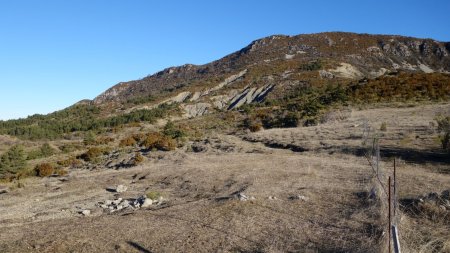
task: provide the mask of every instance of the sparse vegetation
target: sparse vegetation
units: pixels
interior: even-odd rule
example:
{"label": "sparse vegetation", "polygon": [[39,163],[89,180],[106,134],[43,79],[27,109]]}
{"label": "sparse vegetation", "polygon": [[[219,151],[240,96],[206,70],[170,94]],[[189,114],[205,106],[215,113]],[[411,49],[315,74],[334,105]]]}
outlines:
{"label": "sparse vegetation", "polygon": [[14,175],[22,170],[26,169],[27,164],[26,159],[26,155],[23,147],[19,145],[16,145],[12,147],[7,151],[0,157],[0,179],[2,178],[6,178],[14,176]]}
{"label": "sparse vegetation", "polygon": [[88,149],[88,151],[82,154],[77,158],[79,158],[85,161],[90,162],[95,162],[99,156],[107,154],[109,153],[107,149],[96,147],[92,147]]}
{"label": "sparse vegetation", "polygon": [[136,145],[137,143],[136,139],[131,136],[129,137],[127,137],[121,140],[119,144],[120,147],[127,147]]}
{"label": "sparse vegetation", "polygon": [[63,167],[69,167],[76,168],[81,166],[82,162],[78,159],[75,157],[70,157],[67,159],[61,160],[57,162],[57,164]]}
{"label": "sparse vegetation", "polygon": [[144,147],[150,150],[155,150],[168,151],[175,150],[176,146],[176,141],[170,137],[161,134],[156,132],[153,132],[148,134],[142,144]]}
{"label": "sparse vegetation", "polygon": [[[63,137],[66,134],[79,131],[84,132],[91,132],[100,131],[106,128],[113,128],[135,122],[155,122],[157,118],[162,118],[172,110],[176,108],[176,105],[170,105],[164,104],[154,109],[148,110],[144,109],[136,110],[129,113],[115,116],[106,117],[101,115],[101,110],[97,107],[89,105],[76,105],[60,111],[46,115],[34,115],[24,119],[4,121],[0,121],[0,134],[6,134],[19,137],[25,139],[35,140],[40,139],[55,139]],[[96,141],[92,139],[87,139],[87,145],[92,145]]]}
{"label": "sparse vegetation", "polygon": [[162,196],[163,195],[159,192],[155,191],[150,191],[146,193],[146,197],[152,200],[156,200]]}
{"label": "sparse vegetation", "polygon": [[135,166],[139,165],[140,164],[144,161],[144,157],[138,152],[136,152],[132,160],[132,164]]}
{"label": "sparse vegetation", "polygon": [[42,163],[37,165],[34,170],[35,170],[36,176],[41,177],[46,177],[52,175],[55,171],[54,167],[49,163]]}
{"label": "sparse vegetation", "polygon": [[380,131],[387,131],[387,123],[386,122],[382,122],[382,123],[380,127]]}
{"label": "sparse vegetation", "polygon": [[440,134],[439,138],[443,149],[449,153],[450,155],[450,116],[445,117],[441,116],[436,119],[437,123],[438,123],[438,127],[437,127]]}

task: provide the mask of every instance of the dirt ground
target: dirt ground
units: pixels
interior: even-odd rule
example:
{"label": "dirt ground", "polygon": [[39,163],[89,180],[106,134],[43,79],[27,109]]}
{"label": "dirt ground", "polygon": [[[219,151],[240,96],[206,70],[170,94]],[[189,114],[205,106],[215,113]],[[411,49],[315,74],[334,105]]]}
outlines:
{"label": "dirt ground", "polygon": [[[383,169],[387,175],[392,171],[392,158],[396,157],[398,166],[399,198],[417,197],[432,192],[439,192],[450,188],[450,165],[447,154],[441,153],[431,123],[436,115],[450,112],[450,104],[443,104],[403,108],[386,108],[354,110],[343,121],[331,121],[317,126],[267,130],[235,136],[217,134],[200,143],[204,148],[198,153],[185,148],[170,152],[145,152],[146,160],[142,165],[116,170],[101,168],[94,170],[72,170],[67,177],[31,178],[24,182],[25,186],[0,195],[0,252],[385,252],[387,241],[385,230],[386,222],[381,203],[367,197],[374,184],[372,169],[363,155],[362,138],[365,124],[371,126],[379,133]],[[400,224],[400,238],[407,252],[426,252],[425,244],[433,239],[433,233],[438,233],[441,244],[450,243],[450,229],[444,224],[402,214]],[[100,202],[117,198],[134,199],[150,191],[160,192],[164,198],[163,204],[137,210],[126,210],[110,213],[95,205]],[[122,193],[111,192],[106,189],[120,184],[127,186],[128,190]],[[243,201],[238,198],[240,194],[255,198]],[[79,213],[87,208],[92,214],[85,216]],[[386,131],[379,131],[382,122],[386,123]],[[423,239],[421,243],[412,243],[418,238]],[[439,250],[446,252],[443,245]]]}

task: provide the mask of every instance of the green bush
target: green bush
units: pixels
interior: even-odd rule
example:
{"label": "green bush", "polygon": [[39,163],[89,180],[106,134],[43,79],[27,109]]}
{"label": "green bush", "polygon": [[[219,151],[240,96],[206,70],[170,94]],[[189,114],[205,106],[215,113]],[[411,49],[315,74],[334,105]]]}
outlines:
{"label": "green bush", "polygon": [[169,121],[168,121],[165,126],[163,130],[163,134],[173,139],[178,139],[183,138],[187,136],[187,134],[180,126],[176,126],[173,122]]}
{"label": "green bush", "polygon": [[52,147],[51,147],[49,143],[44,143],[40,148],[40,152],[43,158],[44,157],[48,157],[54,154],[57,151]]}
{"label": "green bush", "polygon": [[[142,109],[119,115],[107,117],[102,117],[100,108],[90,105],[76,105],[57,112],[46,115],[34,115],[24,119],[4,121],[0,121],[0,134],[6,134],[19,137],[25,139],[35,140],[40,139],[53,139],[60,138],[67,134],[79,131],[84,133],[91,132],[99,132],[105,129],[115,129],[131,123],[146,122],[154,123],[157,119],[162,118],[168,114],[172,110],[176,109],[177,104],[169,105],[164,104],[150,110]],[[94,145],[96,140],[87,134],[85,139],[86,145]]]}
{"label": "green bush", "polygon": [[26,168],[27,164],[26,159],[26,155],[22,146],[18,145],[12,147],[7,151],[0,157],[0,178],[4,178],[15,175],[17,173]]}
{"label": "green bush", "polygon": [[88,146],[91,145],[95,145],[96,143],[96,135],[91,131],[90,131],[86,133],[83,141],[84,145]]}
{"label": "green bush", "polygon": [[160,192],[155,191],[151,191],[146,193],[146,197],[152,200],[154,200],[154,201],[159,199],[162,195]]}

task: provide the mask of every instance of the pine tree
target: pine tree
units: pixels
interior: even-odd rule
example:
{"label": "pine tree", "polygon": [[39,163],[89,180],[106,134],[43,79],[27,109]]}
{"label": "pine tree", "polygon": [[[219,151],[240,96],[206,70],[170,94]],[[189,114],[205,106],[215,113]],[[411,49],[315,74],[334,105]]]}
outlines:
{"label": "pine tree", "polygon": [[22,146],[18,145],[12,147],[5,153],[0,157],[0,178],[4,178],[6,176],[15,174],[26,167],[26,155]]}

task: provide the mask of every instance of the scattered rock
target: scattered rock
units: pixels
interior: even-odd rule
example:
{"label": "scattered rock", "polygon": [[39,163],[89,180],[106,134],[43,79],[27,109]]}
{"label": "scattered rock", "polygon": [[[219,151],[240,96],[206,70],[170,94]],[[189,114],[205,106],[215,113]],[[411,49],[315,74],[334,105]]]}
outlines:
{"label": "scattered rock", "polygon": [[196,142],[191,145],[192,151],[197,153],[202,152],[203,152],[207,151],[208,147],[207,148],[206,144],[200,142]]}
{"label": "scattered rock", "polygon": [[308,201],[309,199],[308,197],[301,195],[296,195],[294,196],[290,196],[289,199],[291,200],[295,200]]}
{"label": "scattered rock", "polygon": [[126,191],[127,189],[127,187],[123,185],[118,185],[116,188],[116,192],[121,193]]}
{"label": "scattered rock", "polygon": [[121,193],[126,191],[127,189],[127,187],[123,185],[119,185],[115,187],[108,187],[105,189],[109,192],[114,192]]}
{"label": "scattered rock", "polygon": [[0,194],[4,194],[9,192],[9,188],[0,188]]}
{"label": "scattered rock", "polygon": [[252,196],[248,196],[241,193],[238,193],[237,196],[237,198],[241,201],[256,200],[256,198]]}
{"label": "scattered rock", "polygon": [[268,199],[271,200],[278,200],[278,198],[274,196],[269,196]]}
{"label": "scattered rock", "polygon": [[82,209],[81,214],[85,216],[89,216],[91,213],[91,211],[87,209],[84,210],[83,211]]}
{"label": "scattered rock", "polygon": [[122,202],[122,198],[119,198],[110,202],[114,205],[118,205]]}
{"label": "scattered rock", "polygon": [[141,206],[143,208],[145,208],[150,206],[154,203],[153,202],[151,199],[147,198],[145,198]]}

